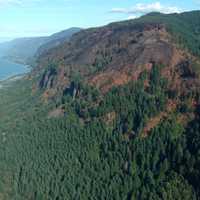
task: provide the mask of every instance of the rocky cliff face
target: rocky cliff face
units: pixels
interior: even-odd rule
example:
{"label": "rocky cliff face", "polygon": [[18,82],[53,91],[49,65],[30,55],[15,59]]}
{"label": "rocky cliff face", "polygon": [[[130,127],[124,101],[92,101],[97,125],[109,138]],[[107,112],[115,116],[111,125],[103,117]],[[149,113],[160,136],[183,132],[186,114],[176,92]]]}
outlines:
{"label": "rocky cliff face", "polygon": [[[170,80],[171,86],[174,89],[182,87],[183,82],[186,84],[196,81],[195,73],[192,68],[193,61],[198,63],[197,59],[189,53],[178,48],[174,41],[172,36],[167,29],[166,25],[162,23],[154,23],[123,23],[111,24],[107,26],[95,29],[84,30],[73,36],[70,42],[66,42],[59,46],[41,55],[38,61],[39,63],[37,70],[44,71],[44,67],[46,69],[40,83],[40,87],[47,90],[49,94],[54,94],[58,91],[64,91],[69,86],[74,73],[78,74],[83,77],[84,81],[98,88],[104,93],[108,91],[114,86],[122,85],[127,83],[132,80],[136,81],[142,72],[151,70],[153,64],[157,64],[165,66],[162,72],[163,76]],[[53,63],[56,65],[53,74],[51,69],[47,67]],[[185,79],[189,80],[191,81],[185,81]]]}

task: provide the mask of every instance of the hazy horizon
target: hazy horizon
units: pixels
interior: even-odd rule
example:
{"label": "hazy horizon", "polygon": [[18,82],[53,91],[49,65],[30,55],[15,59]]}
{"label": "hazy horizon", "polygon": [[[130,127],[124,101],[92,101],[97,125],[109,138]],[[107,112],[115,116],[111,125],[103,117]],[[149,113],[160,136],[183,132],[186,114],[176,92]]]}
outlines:
{"label": "hazy horizon", "polygon": [[13,40],[14,38],[1,37],[0,38],[0,43],[1,43]]}

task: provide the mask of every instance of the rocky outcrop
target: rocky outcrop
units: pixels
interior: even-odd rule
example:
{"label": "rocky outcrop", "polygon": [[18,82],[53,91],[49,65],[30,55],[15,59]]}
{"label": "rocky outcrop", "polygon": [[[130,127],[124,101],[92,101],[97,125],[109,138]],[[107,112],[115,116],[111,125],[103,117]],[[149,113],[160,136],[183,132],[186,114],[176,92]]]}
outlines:
{"label": "rocky outcrop", "polygon": [[53,87],[54,83],[53,83],[56,77],[57,73],[56,69],[51,68],[49,69],[48,69],[45,71],[39,84],[40,88],[45,89],[49,89]]}

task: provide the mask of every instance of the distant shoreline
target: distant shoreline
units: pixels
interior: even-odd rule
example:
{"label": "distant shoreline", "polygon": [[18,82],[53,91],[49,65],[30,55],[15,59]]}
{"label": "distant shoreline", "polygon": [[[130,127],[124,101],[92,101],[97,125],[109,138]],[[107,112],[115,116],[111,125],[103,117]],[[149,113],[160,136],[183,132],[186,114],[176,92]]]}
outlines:
{"label": "distant shoreline", "polygon": [[30,72],[26,72],[24,73],[16,74],[8,76],[4,78],[0,79],[0,85],[2,82],[11,81],[14,79],[18,79],[18,77],[23,77]]}
{"label": "distant shoreline", "polygon": [[5,60],[2,56],[1,54],[0,57],[1,58],[3,58],[3,60],[16,64],[23,65],[24,69],[24,72],[14,73],[10,73],[10,75],[8,74],[4,76],[0,77],[0,89],[1,89],[7,85],[11,82],[19,79],[24,77],[26,75],[31,71],[31,66],[26,64],[21,64],[17,62],[15,62],[11,60],[5,58]]}
{"label": "distant shoreline", "polygon": [[23,74],[14,75],[4,79],[0,79],[0,90],[12,82],[17,80],[21,79],[26,76],[27,73],[23,73]]}

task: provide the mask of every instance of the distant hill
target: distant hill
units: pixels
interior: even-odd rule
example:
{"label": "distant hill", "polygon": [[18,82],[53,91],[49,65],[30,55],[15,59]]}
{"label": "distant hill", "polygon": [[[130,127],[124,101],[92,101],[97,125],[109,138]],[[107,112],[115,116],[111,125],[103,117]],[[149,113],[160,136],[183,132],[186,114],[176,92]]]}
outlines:
{"label": "distant hill", "polygon": [[33,38],[23,38],[12,40],[12,41],[0,44],[0,51],[3,55],[3,57],[5,57],[11,60],[22,63],[26,63],[28,62],[32,59],[38,48],[46,42],[48,41],[48,37],[37,37]]}
{"label": "distant hill", "polygon": [[5,57],[14,61],[24,63],[31,63],[38,49],[41,47],[40,52],[44,51],[45,49],[49,49],[56,46],[60,44],[61,41],[63,41],[67,40],[75,33],[81,30],[80,28],[72,28],[65,30],[47,37],[37,37],[23,38],[15,39],[11,41],[2,43],[0,45],[0,54]]}
{"label": "distant hill", "polygon": [[55,47],[58,46],[64,42],[69,40],[73,34],[74,34],[80,31],[82,29],[78,28],[72,28],[65,30],[58,33],[56,33],[54,34],[49,37],[48,36],[48,41],[43,44],[43,45],[39,47],[37,54],[38,55],[39,55],[44,52],[50,50],[50,49]]}

